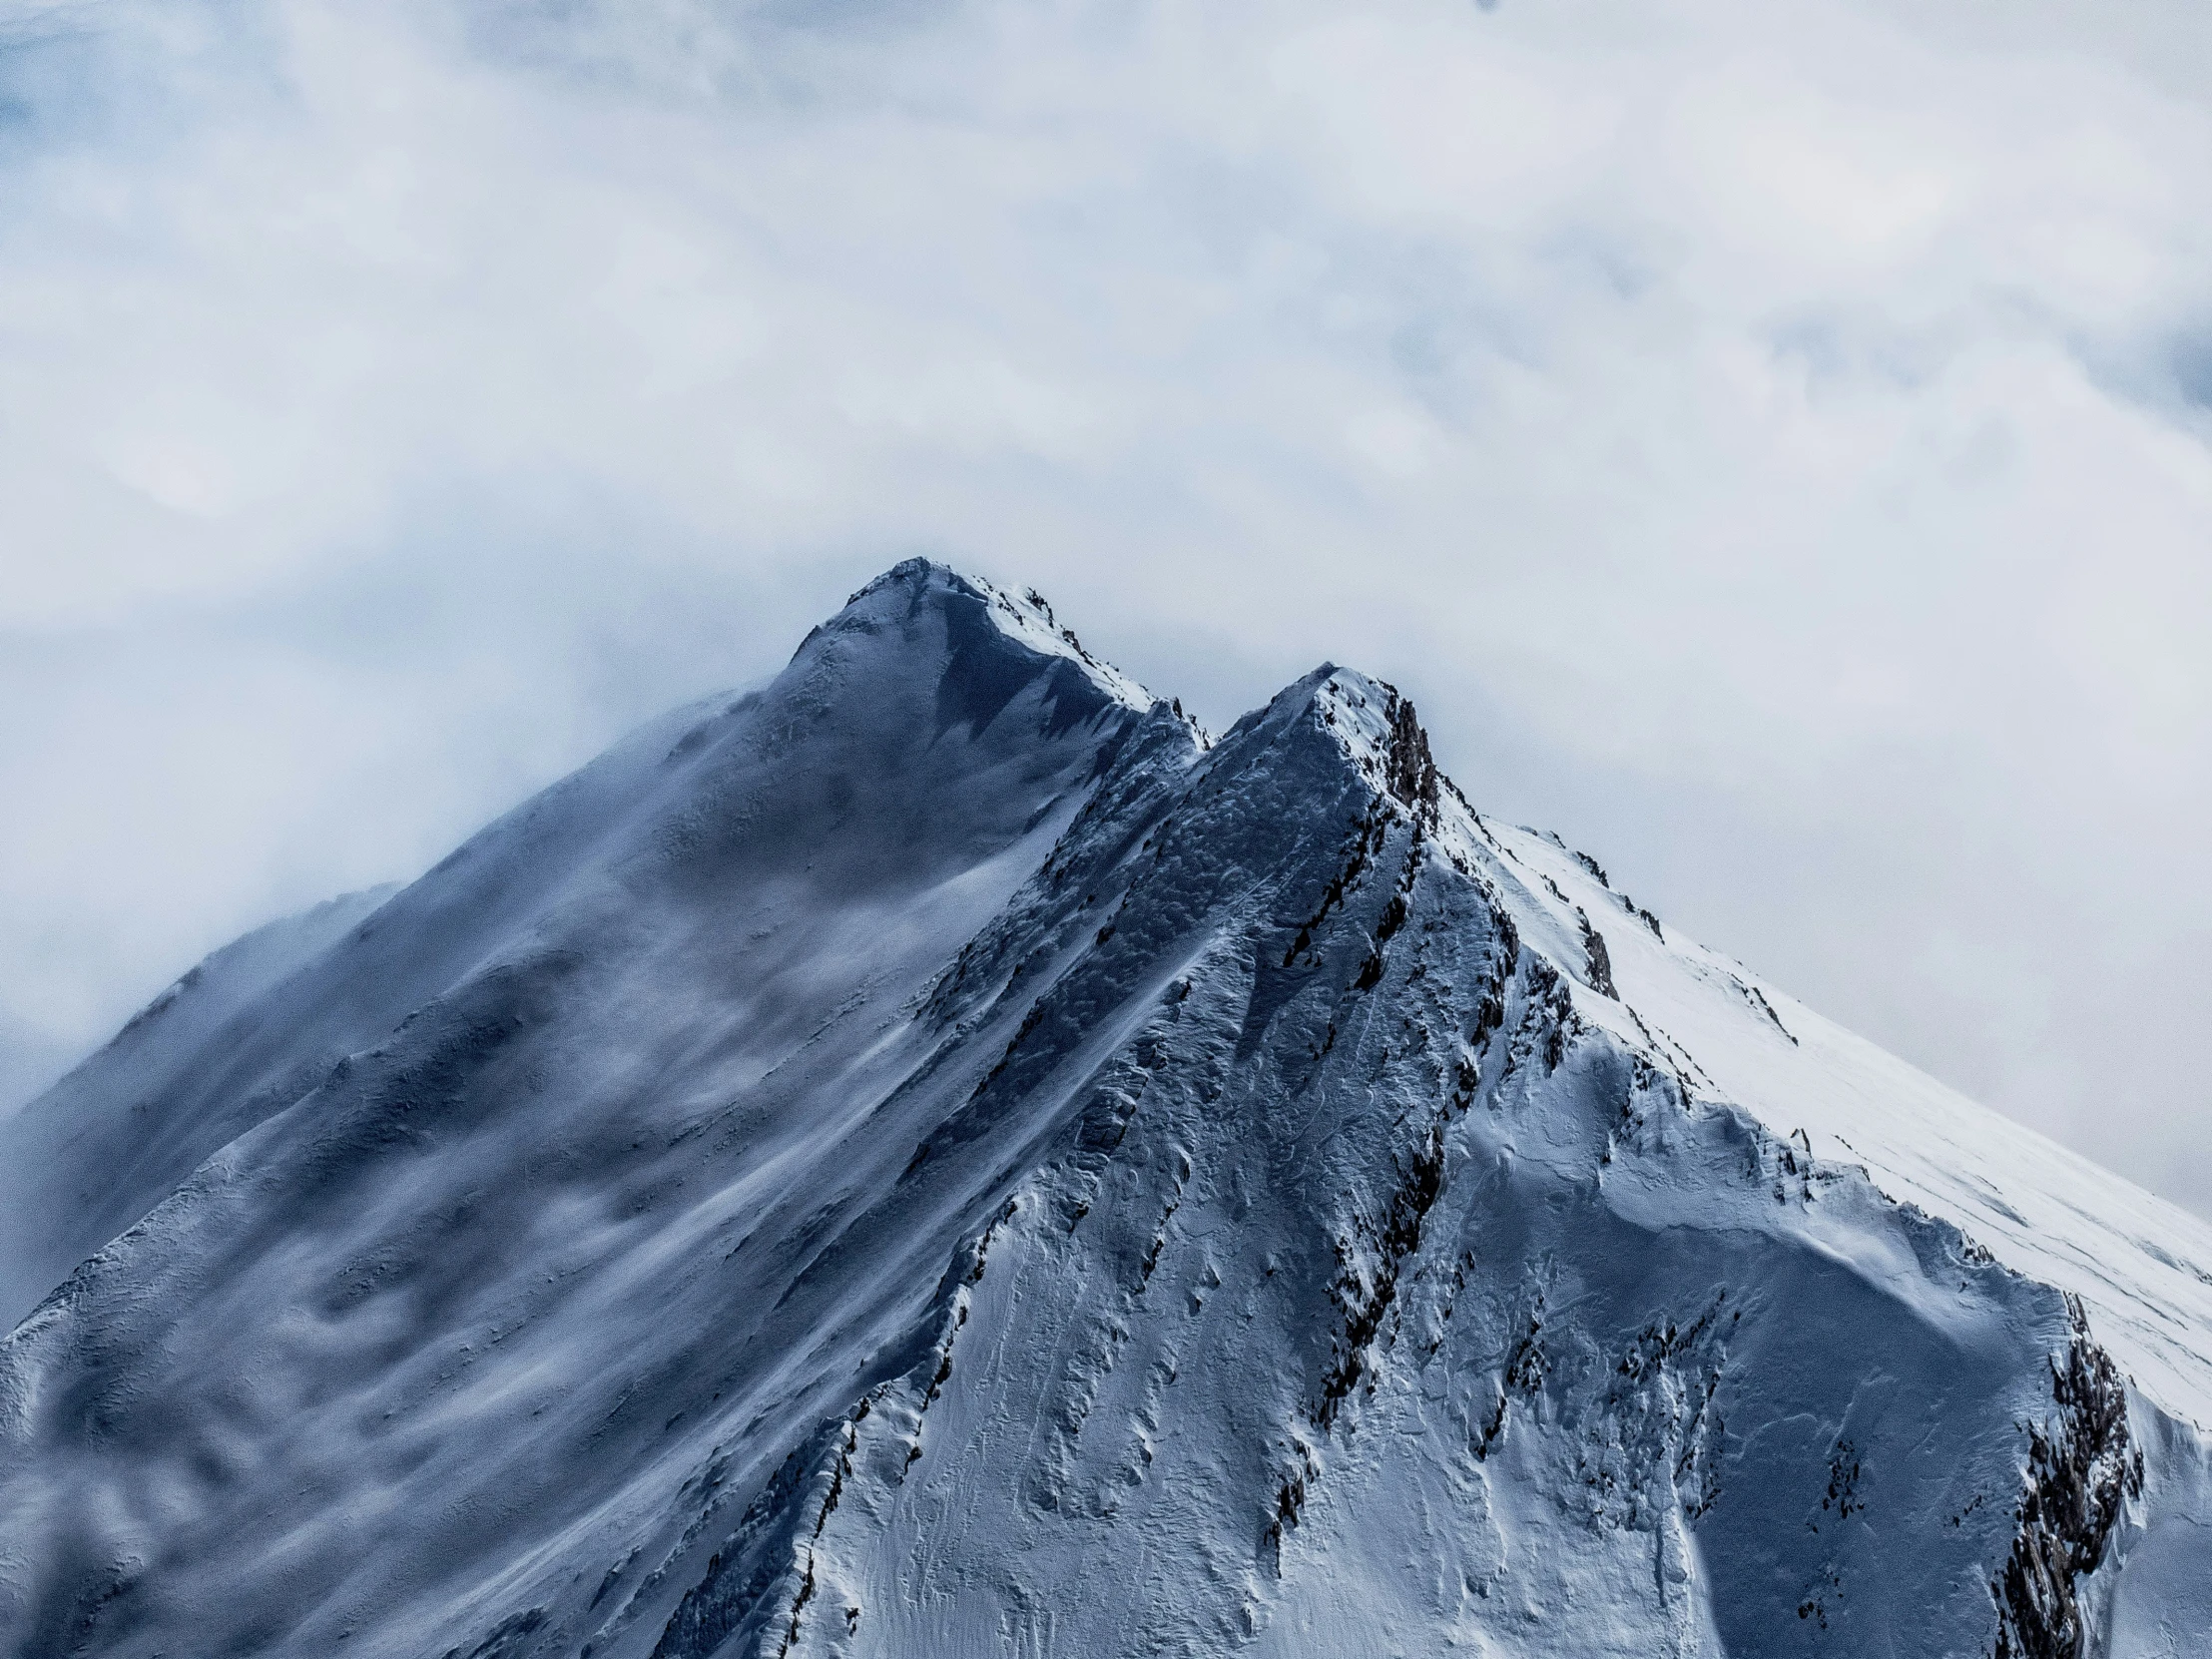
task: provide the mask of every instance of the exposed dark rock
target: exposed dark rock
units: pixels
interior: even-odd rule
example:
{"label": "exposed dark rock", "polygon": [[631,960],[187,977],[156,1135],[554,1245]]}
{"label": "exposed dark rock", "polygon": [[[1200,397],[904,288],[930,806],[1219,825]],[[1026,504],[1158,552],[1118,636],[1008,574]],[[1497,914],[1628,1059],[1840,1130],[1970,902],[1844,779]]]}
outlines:
{"label": "exposed dark rock", "polygon": [[1604,937],[1578,908],[1577,912],[1586,958],[1588,983],[1601,994],[1619,1001],[1619,995],[1612,976],[1609,952]]}
{"label": "exposed dark rock", "polygon": [[2016,1513],[2018,1524],[2010,1555],[1992,1589],[1999,1615],[1992,1659],[2083,1659],[2087,1635],[2077,1581],[2100,1564],[2126,1499],[2141,1494],[2145,1467],[2141,1450],[2130,1445],[2125,1384],[2109,1356],[2092,1341],[2079,1300],[2068,1297],[2073,1336],[2062,1361],[2051,1361],[2054,1415],[2044,1425],[2029,1425],[2029,1460]]}

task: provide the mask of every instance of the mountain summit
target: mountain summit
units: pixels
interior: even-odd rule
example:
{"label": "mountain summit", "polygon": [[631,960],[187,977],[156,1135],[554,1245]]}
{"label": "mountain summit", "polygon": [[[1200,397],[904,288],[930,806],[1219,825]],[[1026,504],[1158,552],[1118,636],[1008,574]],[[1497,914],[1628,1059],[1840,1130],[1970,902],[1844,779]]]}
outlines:
{"label": "mountain summit", "polygon": [[219,952],[0,1136],[0,1643],[25,1656],[258,1654],[602,1659],[872,1655],[2182,1655],[2212,1642],[2212,1235],[2195,1221],[1936,1085],[1668,927],[1554,838],[1485,820],[1436,769],[1412,706],[1384,684],[1325,666],[1216,739],[1086,651],[1043,603],[913,560],[865,587],[762,690],[681,710],[497,822],[407,888],[339,900]]}

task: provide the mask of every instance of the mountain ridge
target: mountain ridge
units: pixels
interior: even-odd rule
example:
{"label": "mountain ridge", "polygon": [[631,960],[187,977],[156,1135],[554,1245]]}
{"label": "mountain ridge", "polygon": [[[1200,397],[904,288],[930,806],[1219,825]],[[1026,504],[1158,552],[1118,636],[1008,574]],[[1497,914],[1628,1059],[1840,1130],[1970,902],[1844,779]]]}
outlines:
{"label": "mountain ridge", "polygon": [[0,1346],[0,1627],[36,1653],[210,1650],[720,1657],[752,1652],[1372,1651],[1458,1644],[1479,1651],[2177,1653],[2211,1624],[2201,1584],[2209,1249],[2186,1219],[1938,1088],[1635,907],[1585,854],[1483,819],[1436,769],[1412,706],[1383,683],[1326,664],[1215,738],[1088,654],[1043,602],[913,560],[860,589],[767,688],[679,711],[495,824],[214,1027],[244,1046],[207,1080],[145,1084],[111,1045],[45,1101],[125,1101],[232,1134],[74,1272]]}

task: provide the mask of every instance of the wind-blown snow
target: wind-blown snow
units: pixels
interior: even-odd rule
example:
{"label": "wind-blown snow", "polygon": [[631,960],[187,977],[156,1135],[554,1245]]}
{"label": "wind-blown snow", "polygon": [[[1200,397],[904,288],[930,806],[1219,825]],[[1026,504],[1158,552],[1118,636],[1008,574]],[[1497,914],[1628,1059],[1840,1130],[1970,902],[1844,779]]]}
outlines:
{"label": "wind-blown snow", "polygon": [[22,1652],[652,1656],[812,1653],[2187,1654],[2212,1626],[2208,1236],[2199,1224],[1917,1075],[1639,909],[1584,855],[1481,818],[1434,769],[1410,706],[1355,672],[1321,669],[1215,740],[1084,651],[1048,608],[914,561],[867,586],[760,693],[683,710],[496,824],[406,890],[332,905],[218,957],[0,1134],[9,1175],[11,1336],[0,1350],[0,1624]]}

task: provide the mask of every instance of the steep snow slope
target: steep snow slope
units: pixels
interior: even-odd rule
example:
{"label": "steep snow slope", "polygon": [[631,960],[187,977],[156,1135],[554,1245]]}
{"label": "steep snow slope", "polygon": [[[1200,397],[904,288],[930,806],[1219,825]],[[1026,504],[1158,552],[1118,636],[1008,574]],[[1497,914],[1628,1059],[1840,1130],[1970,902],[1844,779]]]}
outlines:
{"label": "steep snow slope", "polygon": [[[203,1157],[226,1140],[226,1107],[261,1088],[284,1089],[283,1077],[243,1080],[235,1068],[210,1059],[254,1043],[257,1025],[265,1046],[284,1050],[283,1065],[296,1066],[296,1033],[264,1027],[264,1005],[272,988],[376,908],[394,890],[388,887],[337,897],[302,913],[262,927],[215,953],[165,990],[97,1055],[73,1071],[31,1110],[0,1120],[0,1321],[12,1324],[82,1260],[152,1207]],[[325,1068],[344,1049],[330,1048],[311,1069]],[[287,1099],[301,1091],[295,1074]]]}
{"label": "steep snow slope", "polygon": [[1563,934],[1589,927],[1601,940],[1633,1035],[1676,1039],[1708,1067],[1700,1085],[1747,1107],[1783,1136],[1805,1131],[1821,1161],[1863,1166],[1887,1194],[1951,1220],[2021,1271],[2082,1296],[2096,1312],[2100,1339],[2157,1397],[2201,1423],[2212,1421],[2212,1246],[2211,1226],[1960,1096],[1827,1020],[1741,966],[1669,933],[1608,883],[1601,866],[1542,835],[1485,822],[1480,830],[1499,857],[1488,866],[1523,918],[1542,914]]}
{"label": "steep snow slope", "polygon": [[[1363,676],[1325,668],[1214,741],[1083,651],[1044,608],[916,561],[869,585],[761,693],[680,713],[503,821],[372,914],[331,916],[150,1047],[126,1034],[11,1128],[25,1200],[64,1220],[106,1166],[76,1267],[0,1347],[0,1625],[23,1653],[612,1655],[1108,1653],[2185,1654],[2210,1631],[2206,1235],[2194,1223],[1930,1083],[1633,908],[1586,858],[1479,818],[1435,772],[1409,706]],[[22,1277],[62,1271],[19,1245]]]}

